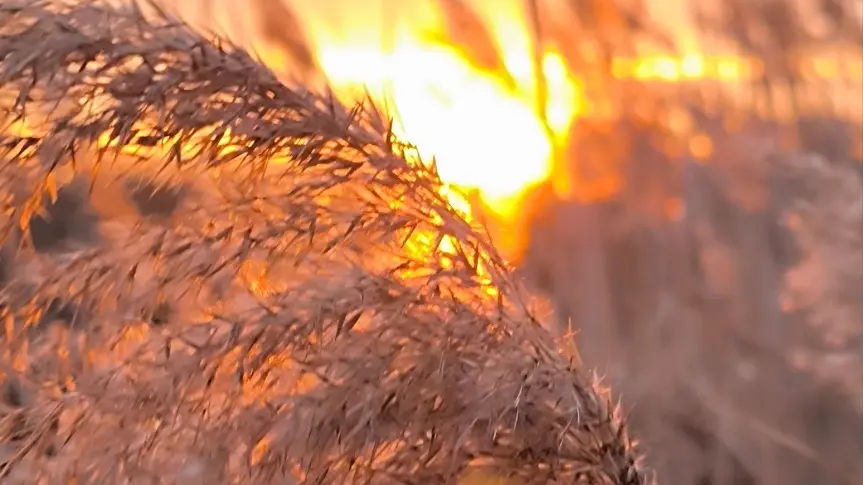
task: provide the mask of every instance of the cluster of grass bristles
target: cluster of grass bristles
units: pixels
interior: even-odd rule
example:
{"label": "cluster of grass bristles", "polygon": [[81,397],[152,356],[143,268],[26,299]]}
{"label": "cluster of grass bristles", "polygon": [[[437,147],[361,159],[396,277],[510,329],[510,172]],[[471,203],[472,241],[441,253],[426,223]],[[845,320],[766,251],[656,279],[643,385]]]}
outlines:
{"label": "cluster of grass bristles", "polygon": [[[449,207],[434,169],[406,161],[405,148],[392,140],[387,118],[368,104],[349,109],[331,98],[288,87],[242,50],[205,39],[159,9],[30,0],[10,0],[0,5],[0,104],[4,119],[0,176],[4,226],[0,424],[0,480],[4,483],[148,484],[175,483],[331,483],[414,484],[457,483],[478,469],[508,483],[647,484],[620,415],[603,390],[571,362],[540,324],[533,303],[482,233]],[[126,195],[104,200],[98,234],[82,234],[73,217],[51,219],[58,199],[86,201],[115,189]],[[455,241],[455,254],[427,256],[405,249],[405,240],[436,241],[445,236]],[[164,207],[152,207],[155,193]],[[48,242],[64,235],[60,247]]]}

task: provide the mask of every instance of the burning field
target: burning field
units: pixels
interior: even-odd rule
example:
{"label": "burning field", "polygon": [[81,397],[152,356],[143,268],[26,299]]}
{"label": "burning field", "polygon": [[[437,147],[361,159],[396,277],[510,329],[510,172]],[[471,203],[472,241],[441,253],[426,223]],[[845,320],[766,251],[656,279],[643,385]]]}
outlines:
{"label": "burning field", "polygon": [[[765,69],[741,56],[639,59],[600,58],[632,19],[596,5],[595,22],[578,24],[597,42],[574,48],[561,12],[528,0],[527,8],[484,10],[458,0],[430,2],[409,15],[382,1],[382,14],[356,11],[355,24],[379,22],[379,36],[328,19],[314,8],[261,0],[238,12],[215,1],[198,4],[10,0],[0,3],[0,197],[3,209],[0,260],[0,482],[12,484],[506,484],[689,485],[857,483],[863,371],[860,293],[863,289],[862,194],[854,122],[819,123],[788,141],[785,125],[740,115],[742,109],[705,94],[704,85],[724,79],[738,82]],[[684,81],[699,83],[697,108]],[[654,27],[638,24],[638,32],[659,40]],[[647,444],[636,446],[629,427]]]}

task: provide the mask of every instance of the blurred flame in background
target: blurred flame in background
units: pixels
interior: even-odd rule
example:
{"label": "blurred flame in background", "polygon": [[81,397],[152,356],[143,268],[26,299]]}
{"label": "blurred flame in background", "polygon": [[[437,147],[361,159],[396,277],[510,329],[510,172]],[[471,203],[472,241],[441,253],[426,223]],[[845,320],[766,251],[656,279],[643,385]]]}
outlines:
{"label": "blurred flame in background", "polygon": [[[569,73],[560,54],[550,49],[542,54],[541,65],[547,88],[544,116],[538,110],[533,44],[520,2],[487,2],[475,4],[458,0],[395,1],[369,2],[360,7],[350,1],[294,2],[262,0],[242,9],[218,0],[199,4],[175,2],[176,10],[194,25],[214,26],[245,47],[251,46],[269,68],[287,77],[310,67],[308,56],[295,54],[300,43],[309,44],[315,63],[331,89],[347,103],[368,96],[391,111],[396,137],[415,146],[424,160],[434,159],[442,181],[451,186],[447,196],[469,218],[477,201],[491,222],[506,225],[519,217],[520,205],[530,189],[553,178],[556,145],[567,138],[571,122],[581,112],[583,101],[578,83]],[[503,254],[514,259],[523,247],[522,230],[504,231],[494,241]],[[482,28],[482,36],[469,37]]]}
{"label": "blurred flame in background", "polygon": [[[536,186],[547,183],[559,198],[602,199],[616,191],[614,183],[599,184],[594,191],[565,168],[558,149],[570,140],[574,119],[591,113],[591,100],[554,46],[544,46],[537,52],[524,1],[396,0],[366,1],[360,9],[356,0],[320,0],[313,2],[278,0],[253,0],[245,4],[228,0],[162,1],[194,26],[217,31],[256,53],[277,74],[309,83],[313,72],[347,103],[370,96],[394,115],[396,137],[415,145],[425,161],[434,157],[441,178],[449,186],[445,194],[469,219],[477,201],[489,222],[498,248],[508,259],[517,261],[526,243],[524,206]],[[736,56],[708,57],[700,54],[690,36],[683,35],[685,56],[660,55],[611,60],[613,77],[668,81],[712,79],[727,82],[757,75],[758,65]],[[682,7],[662,11],[666,22],[679,23]],[[544,93],[539,97],[537,80],[541,72]]]}
{"label": "blurred flame in background", "polygon": [[[434,157],[442,180],[456,189],[446,191],[454,206],[470,215],[477,208],[458,194],[475,194],[499,250],[512,261],[518,260],[527,242],[525,205],[538,185],[547,183],[561,199],[597,200],[607,198],[618,190],[614,180],[584,181],[564,165],[559,148],[570,141],[574,119],[591,115],[592,101],[555,46],[543,44],[538,53],[525,1],[417,0],[393,0],[365,1],[360,9],[356,0],[321,0],[314,2],[283,0],[257,0],[242,8],[225,0],[182,3],[177,0],[175,6],[185,19],[222,31],[242,45],[251,46],[274,72],[288,76],[319,69],[329,86],[348,103],[369,96],[390,110],[398,137],[416,146],[425,161]],[[733,55],[709,56],[702,54],[692,28],[687,27],[685,0],[647,2],[656,18],[676,35],[683,54],[612,59],[611,69],[614,78],[663,81],[710,80],[732,82],[758,75],[759,64]],[[541,72],[543,93],[537,93]]]}

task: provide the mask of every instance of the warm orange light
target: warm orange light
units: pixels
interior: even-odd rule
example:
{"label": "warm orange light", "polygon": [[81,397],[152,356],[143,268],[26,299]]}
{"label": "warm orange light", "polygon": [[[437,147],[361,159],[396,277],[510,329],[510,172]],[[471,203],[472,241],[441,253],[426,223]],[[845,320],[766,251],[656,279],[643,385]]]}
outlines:
{"label": "warm orange light", "polygon": [[[348,15],[352,22],[338,22],[340,8],[322,9],[309,2],[291,2],[317,62],[334,91],[348,103],[368,95],[393,111],[396,136],[416,146],[425,161],[434,158],[442,180],[454,189],[475,193],[497,224],[519,226],[524,198],[534,186],[549,181],[564,196],[575,196],[571,188],[579,183],[557,175],[569,172],[554,166],[555,146],[567,142],[573,119],[582,112],[586,103],[579,82],[559,53],[546,50],[541,61],[546,100],[542,114],[537,107],[537,81],[533,64],[534,49],[526,17],[519,2],[472,2],[500,53],[500,64],[507,72],[507,78],[471,63],[462,50],[446,43],[444,23],[434,1],[401,3],[401,15],[386,24],[378,14],[345,1],[345,8],[355,8]],[[706,57],[693,50],[683,57],[657,56],[613,60],[614,76],[671,81],[709,77],[736,78],[753,70],[742,59]],[[290,74],[292,57],[256,35],[252,14],[245,10],[224,25],[228,35],[258,54],[263,62],[279,73]],[[447,195],[469,218],[473,216],[469,204],[453,195]],[[161,147],[134,147],[125,151],[162,150],[177,140],[166,140]],[[201,12],[186,11],[184,16],[199,24],[204,21]],[[183,146],[183,155],[194,156],[194,146]],[[504,253],[521,246],[516,242],[500,248]],[[618,190],[617,184],[610,184],[602,193]],[[228,12],[226,3],[216,13]],[[518,241],[518,234],[507,236]],[[107,144],[107,134],[100,141]],[[225,152],[238,147],[224,147]]]}
{"label": "warm orange light", "polygon": [[548,96],[546,108],[546,115],[551,128],[555,135],[559,137],[565,137],[573,120],[583,109],[580,87],[577,82],[568,71],[563,57],[555,52],[548,52],[543,59],[543,70],[548,90]]}
{"label": "warm orange light", "polygon": [[[499,80],[475,69],[454,53],[438,46],[405,43],[389,54],[373,49],[321,47],[318,60],[336,90],[349,96],[364,87],[395,108],[397,135],[415,145],[424,158],[435,157],[442,180],[466,190],[478,190],[482,200],[494,210],[497,201],[505,200],[546,179],[551,171],[551,146],[529,97],[512,92]],[[560,88],[559,103],[550,103],[550,118],[555,127],[563,129],[569,122],[576,97],[563,72],[551,60],[546,63],[548,73],[555,77],[555,88]]]}
{"label": "warm orange light", "polygon": [[[533,76],[531,52],[526,25],[519,25],[511,15],[497,24],[492,17],[490,32],[498,37],[503,63],[517,86],[509,85],[493,73],[476,68],[456,50],[429,40],[428,27],[418,25],[415,31],[409,29],[387,48],[371,43],[337,41],[320,34],[315,39],[319,64],[335,91],[346,98],[369,94],[393,109],[396,135],[416,146],[424,161],[434,158],[442,181],[462,191],[474,193],[496,221],[504,224],[518,217],[521,200],[530,188],[549,179],[553,168],[553,143],[536,108],[536,81]],[[553,137],[564,138],[581,105],[579,88],[559,54],[547,51],[542,60],[547,99],[545,113]],[[514,258],[519,244],[500,241],[500,250]],[[461,208],[466,204],[450,195],[450,199]],[[467,207],[466,214],[471,218],[471,209]]]}
{"label": "warm orange light", "polygon": [[680,70],[683,77],[688,78],[700,78],[705,76],[705,60],[701,57],[690,53],[681,60]]}

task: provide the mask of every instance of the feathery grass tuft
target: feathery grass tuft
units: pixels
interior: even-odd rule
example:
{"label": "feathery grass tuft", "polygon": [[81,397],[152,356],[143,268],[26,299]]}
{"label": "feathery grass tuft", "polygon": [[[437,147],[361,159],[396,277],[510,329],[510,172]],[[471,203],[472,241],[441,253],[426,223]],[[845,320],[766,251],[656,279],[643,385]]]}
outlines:
{"label": "feathery grass tuft", "polygon": [[[449,206],[433,168],[407,161],[409,148],[394,142],[387,117],[369,104],[347,108],[333,98],[286,86],[244,52],[221,40],[208,41],[154,5],[118,7],[105,3],[10,0],[0,5],[0,107],[8,125],[0,133],[0,194],[5,194],[3,221],[13,269],[0,294],[5,330],[0,361],[5,398],[0,405],[3,483],[305,483],[446,484],[480,467],[518,483],[647,484],[621,415],[602,388],[568,361],[538,322],[531,300],[484,235]],[[184,188],[168,219],[121,211],[98,220],[99,241],[66,245],[61,252],[37,253],[30,244],[34,219],[65,184],[84,176],[95,199],[102,186]],[[84,318],[44,318],[52,304]]]}

